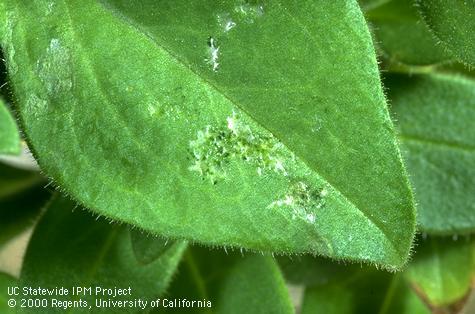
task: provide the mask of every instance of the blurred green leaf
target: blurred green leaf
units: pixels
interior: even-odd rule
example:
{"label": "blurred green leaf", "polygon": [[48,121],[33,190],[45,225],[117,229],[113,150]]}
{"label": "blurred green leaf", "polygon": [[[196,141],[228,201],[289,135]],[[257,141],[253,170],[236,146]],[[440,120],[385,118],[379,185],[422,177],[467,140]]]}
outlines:
{"label": "blurred green leaf", "polygon": [[358,0],[358,4],[359,3],[362,10],[364,11],[368,11],[374,9],[391,1],[392,0]]}
{"label": "blurred green leaf", "polygon": [[7,292],[8,287],[12,287],[17,286],[17,280],[9,275],[0,272],[0,313],[5,314],[9,314],[18,313],[16,310],[8,305],[8,300],[11,299]]}
{"label": "blurred green leaf", "polygon": [[149,0],[136,3],[128,1],[82,1],[24,2],[7,0],[8,19],[3,44],[12,83],[27,135],[44,171],[89,208],[105,216],[134,224],[145,230],[168,237],[192,239],[197,242],[288,253],[311,252],[344,259],[362,260],[394,268],[401,267],[407,259],[415,228],[414,204],[385,103],[372,42],[363,16],[356,1],[277,1],[263,5],[242,1],[190,1],[171,4]]}
{"label": "blurred green leaf", "polygon": [[[42,287],[47,288],[64,287],[72,291],[72,287],[81,287],[126,288],[131,287],[131,296],[116,297],[115,300],[134,300],[139,298],[149,302],[154,300],[164,292],[178,264],[186,245],[180,242],[173,245],[158,259],[146,265],[139,262],[134,255],[128,227],[124,225],[111,224],[103,219],[96,219],[89,213],[80,208],[73,209],[74,203],[59,196],[50,205],[47,211],[38,224],[34,232],[26,253],[20,279],[21,286]],[[111,308],[95,308],[94,300],[101,298],[87,295],[79,297],[69,294],[65,300],[80,299],[87,300],[92,307],[94,313],[110,313]],[[140,308],[127,307],[122,309],[114,308],[115,313],[142,313]],[[35,313],[51,313],[53,309],[49,307],[42,309],[31,309]],[[78,308],[74,313],[82,311]]]}
{"label": "blurred green leaf", "polygon": [[0,154],[11,154],[15,155],[20,154],[21,150],[20,139],[19,131],[17,127],[14,119],[9,111],[6,107],[1,97],[0,100]]}
{"label": "blurred green leaf", "polygon": [[316,286],[320,286],[343,281],[348,277],[361,270],[361,265],[357,264],[346,264],[329,259],[305,255],[300,256],[290,257],[277,257],[278,261],[286,280],[291,283],[297,285],[303,285],[309,287]]}
{"label": "blurred green leaf", "polygon": [[454,1],[440,0],[417,0],[418,5],[426,23],[436,36],[440,40],[444,47],[450,51],[462,61],[475,67],[475,0]]}
{"label": "blurred green leaf", "polygon": [[445,73],[455,75],[462,75],[467,77],[473,80],[475,80],[475,68],[471,68],[464,65],[464,64],[460,62],[456,62],[454,63],[448,64],[437,67],[437,72]]}
{"label": "blurred green leaf", "polygon": [[24,170],[22,169],[13,167],[0,162],[0,200],[6,200],[14,197],[21,194],[26,190],[36,185],[45,183],[47,181],[37,172]]}
{"label": "blurred green leaf", "polygon": [[379,49],[381,48],[385,57],[391,61],[395,61],[410,65],[429,65],[449,61],[453,59],[450,54],[439,45],[427,26],[423,21],[416,8],[415,3],[411,0],[394,0],[365,13],[373,25]]}
{"label": "blurred green leaf", "polygon": [[384,314],[391,313],[398,314],[429,313],[428,309],[411,289],[401,274],[393,274],[371,268],[353,264],[348,265],[338,264],[331,260],[318,257],[302,256],[294,259],[284,258],[279,258],[279,263],[288,281],[293,284],[306,286],[302,308],[302,314],[315,313],[335,314],[340,313],[379,313]]}
{"label": "blurred green leaf", "polygon": [[429,237],[417,246],[416,253],[405,274],[413,287],[420,295],[433,309],[435,313],[457,312],[461,309],[469,295],[474,278],[475,272],[475,242],[473,239],[461,238],[457,240],[452,238]]}
{"label": "blurred green leaf", "polygon": [[365,267],[354,265],[345,266],[332,263],[326,259],[310,257],[303,257],[292,262],[286,258],[279,260],[288,281],[293,283],[306,285],[302,313],[408,313],[458,313],[463,306],[469,293],[475,272],[475,240],[464,237],[459,239],[453,238],[431,238],[424,240],[417,246],[414,258],[403,273],[392,274]]}
{"label": "blurred green leaf", "polygon": [[0,162],[0,249],[4,243],[24,230],[33,225],[42,208],[50,197],[50,192],[42,187],[46,184],[45,179],[38,173],[19,169],[8,166]]}
{"label": "blurred green leaf", "polygon": [[401,314],[429,314],[430,312],[424,304],[410,288],[400,274],[393,275],[389,273],[367,269],[363,269],[358,272],[354,273],[343,282],[338,282],[323,286],[318,286],[306,289],[302,307],[302,314],[308,314],[323,313],[328,314],[373,313],[390,314],[388,313]]}
{"label": "blurred green leaf", "polygon": [[158,238],[154,236],[136,229],[130,228],[130,234],[132,243],[132,247],[137,260],[143,264],[148,264],[152,262],[164,254],[175,242],[174,240],[170,240],[162,238]]}
{"label": "blurred green leaf", "polygon": [[169,294],[163,298],[171,299],[178,298],[192,300],[210,300],[213,308],[176,309],[169,309],[169,313],[221,313],[225,314],[240,313],[256,314],[261,313],[293,313],[291,301],[281,273],[275,261],[271,257],[245,253],[245,257],[231,251],[228,255],[216,250],[211,251],[203,248],[192,247],[185,254],[177,276],[172,285]]}
{"label": "blurred green leaf", "polygon": [[475,186],[475,129],[473,125],[475,118],[475,81],[452,75],[431,74],[411,76],[396,75],[388,76],[386,81],[395,119],[400,130],[400,138],[418,203],[418,222],[423,231],[433,234],[443,234],[466,233],[475,231],[475,193],[473,193]]}

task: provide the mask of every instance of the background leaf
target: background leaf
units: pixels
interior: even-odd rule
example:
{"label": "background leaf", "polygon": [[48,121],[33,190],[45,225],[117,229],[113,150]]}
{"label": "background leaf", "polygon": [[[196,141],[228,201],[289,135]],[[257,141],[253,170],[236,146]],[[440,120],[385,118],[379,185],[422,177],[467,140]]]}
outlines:
{"label": "background leaf", "polygon": [[2,99],[0,97],[0,154],[19,154],[21,150],[20,139],[19,131],[16,125],[15,121],[9,111],[6,107]]}
{"label": "background leaf", "polygon": [[444,46],[462,61],[473,66],[475,65],[475,31],[475,0],[456,1],[434,0],[417,0],[421,12],[427,24]]}
{"label": "background leaf", "polygon": [[386,84],[389,89],[389,97],[393,105],[394,116],[400,130],[400,136],[405,152],[407,164],[418,202],[418,221],[422,230],[429,233],[440,234],[466,233],[475,231],[475,196],[473,192],[475,185],[475,130],[472,125],[475,120],[475,81],[452,75],[431,74],[412,76],[392,75],[387,77]]}
{"label": "background leaf", "polygon": [[171,287],[168,295],[164,297],[169,299],[178,298],[192,300],[210,300],[213,308],[196,309],[169,309],[171,314],[177,312],[195,313],[247,313],[251,314],[264,313],[294,313],[289,295],[279,268],[272,258],[247,253],[243,256],[237,253],[231,252],[227,254],[216,250],[212,251],[192,246],[185,254],[177,276]]}
{"label": "background leaf", "polygon": [[0,249],[6,241],[19,234],[27,228],[33,225],[40,212],[40,210],[46,203],[50,196],[50,192],[42,188],[46,183],[39,173],[35,172],[22,170],[8,166],[0,162]]}
{"label": "background leaf", "polygon": [[269,257],[265,258],[258,256],[253,256],[239,262],[230,272],[222,287],[222,296],[218,306],[218,313],[242,313],[243,310],[248,313],[293,313],[293,311],[288,292],[276,263]]}
{"label": "background leaf", "polygon": [[429,237],[417,246],[417,253],[407,270],[406,275],[414,288],[431,307],[436,312],[443,313],[450,309],[450,312],[458,312],[463,306],[470,293],[475,273],[475,243],[473,239],[462,238],[458,239]]}
{"label": "background leaf", "polygon": [[[111,224],[101,219],[97,220],[88,213],[79,208],[73,211],[74,203],[59,196],[51,204],[35,230],[26,253],[20,279],[21,286],[42,287],[46,288],[65,287],[71,291],[72,287],[83,286],[83,287],[96,286],[107,288],[132,288],[132,296],[117,297],[116,300],[133,300],[138,298],[149,301],[153,300],[164,292],[178,264],[186,245],[180,242],[173,245],[159,259],[146,265],[142,265],[135,257],[132,248],[128,226]],[[111,308],[94,308],[96,296],[83,296],[81,298],[88,301],[95,313],[109,313]],[[138,308],[116,308],[117,312],[134,313],[143,312]],[[42,312],[51,313],[52,309],[48,307],[43,309],[32,309],[36,313]],[[79,298],[70,294],[67,299]]]}
{"label": "background leaf", "polygon": [[326,259],[304,256],[291,262],[286,257],[279,260],[288,281],[294,284],[306,286],[302,308],[302,313],[439,313],[459,313],[464,306],[469,294],[475,269],[474,258],[475,247],[473,239],[463,238],[430,238],[426,240],[421,239],[415,249],[416,253],[406,269],[402,273],[392,274],[377,270],[372,268],[355,265],[338,265]]}
{"label": "background leaf", "polygon": [[343,282],[350,276],[360,271],[361,269],[361,265],[354,264],[346,265],[330,259],[320,258],[308,255],[301,255],[303,256],[287,257],[278,257],[279,264],[285,276],[286,280],[292,284],[299,285],[303,285],[307,287],[320,286],[338,282]]}
{"label": "background leaf", "polygon": [[372,10],[366,12],[365,14],[373,26],[378,46],[382,51],[384,56],[391,61],[395,61],[411,65],[430,65],[449,61],[453,59],[449,53],[438,43],[431,33],[429,29],[422,19],[413,1],[411,0],[393,0],[385,3]]}
{"label": "background leaf", "polygon": [[148,264],[152,262],[158,258],[165,253],[175,242],[167,239],[159,238],[136,229],[130,229],[130,235],[133,249],[135,256],[140,263],[144,264]]}
{"label": "background leaf", "polygon": [[358,2],[363,11],[366,11],[374,9],[391,1],[392,0],[358,0]]}
{"label": "background leaf", "polygon": [[10,296],[8,296],[7,291],[8,287],[12,287],[17,286],[17,280],[9,275],[0,272],[0,309],[1,313],[8,314],[18,313],[14,309],[10,307],[7,302],[10,298]]}
{"label": "background leaf", "polygon": [[4,44],[10,73],[26,132],[44,170],[64,188],[90,208],[109,217],[137,225],[146,230],[173,238],[186,238],[205,243],[281,252],[313,252],[338,258],[364,260],[396,268],[406,262],[413,234],[415,220],[412,199],[382,92],[375,55],[366,23],[355,1],[316,3],[312,1],[286,2],[274,1],[264,5],[233,1],[211,2],[194,1],[174,4],[143,0],[140,5],[117,1],[103,2],[104,6],[88,0],[80,5],[72,1],[54,1],[51,8],[38,2],[19,3],[8,0],[9,31]]}
{"label": "background leaf", "polygon": [[400,274],[393,275],[388,273],[367,269],[352,273],[345,280],[332,283],[327,285],[311,287],[305,290],[304,298],[302,308],[302,314],[319,313],[337,314],[362,313],[429,314],[430,312],[423,303],[409,287]]}

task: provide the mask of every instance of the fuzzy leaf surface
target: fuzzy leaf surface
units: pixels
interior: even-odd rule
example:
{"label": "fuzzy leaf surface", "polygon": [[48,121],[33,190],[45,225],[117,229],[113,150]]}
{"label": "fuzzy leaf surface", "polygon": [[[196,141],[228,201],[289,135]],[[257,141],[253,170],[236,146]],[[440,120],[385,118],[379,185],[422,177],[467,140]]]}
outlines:
{"label": "fuzzy leaf surface", "polygon": [[400,133],[403,149],[418,203],[418,222],[422,230],[429,233],[442,234],[468,233],[475,231],[475,193],[473,193],[475,186],[475,129],[472,124],[475,119],[475,81],[452,75],[430,74],[410,77],[397,75],[389,76],[386,82],[389,89],[389,96]]}
{"label": "fuzzy leaf surface", "polygon": [[[99,286],[104,288],[125,287],[131,287],[132,294],[115,298],[126,301],[140,298],[149,302],[156,299],[165,291],[178,264],[186,245],[182,242],[173,245],[161,257],[146,265],[141,264],[136,258],[133,251],[128,227],[124,225],[111,224],[103,219],[97,219],[81,208],[74,209],[74,203],[58,195],[37,225],[27,249],[20,278],[20,285],[30,287],[40,286],[45,288],[64,287],[72,291],[73,287],[91,287]],[[89,296],[80,296],[90,304],[94,313],[110,313],[111,308],[96,308],[94,300],[98,299],[95,295]],[[118,313],[142,313],[142,309],[135,307],[113,308]],[[40,309],[36,308],[30,310],[35,313],[52,313],[55,309],[49,307]],[[75,308],[72,313],[91,313],[90,308]],[[70,300],[78,300],[79,296],[74,296],[70,293],[66,298]],[[56,309],[59,313],[64,313],[63,309]]]}
{"label": "fuzzy leaf surface", "polygon": [[413,201],[382,91],[373,45],[364,19],[356,1],[319,2],[309,1],[272,1],[260,4],[237,1],[206,2],[198,1],[173,2],[142,1],[138,4],[127,1],[52,1],[50,6],[40,1],[21,2],[8,0],[3,47],[25,131],[44,171],[87,207],[103,215],[136,225],[150,232],[173,238],[184,238],[212,245],[241,246],[249,249],[290,253],[311,252],[342,259],[363,260],[396,269],[406,262],[415,227]]}
{"label": "fuzzy leaf surface", "polygon": [[418,5],[426,23],[436,36],[441,41],[445,48],[452,52],[461,61],[475,67],[475,0],[454,1],[440,0],[417,0]]}
{"label": "fuzzy leaf surface", "polygon": [[0,154],[13,154],[15,155],[20,153],[21,149],[19,132],[14,119],[1,98],[0,99]]}

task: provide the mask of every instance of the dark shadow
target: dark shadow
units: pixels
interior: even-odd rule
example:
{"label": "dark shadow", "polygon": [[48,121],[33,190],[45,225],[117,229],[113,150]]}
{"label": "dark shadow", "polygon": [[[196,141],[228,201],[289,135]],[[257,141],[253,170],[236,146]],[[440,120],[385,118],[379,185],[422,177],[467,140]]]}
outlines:
{"label": "dark shadow", "polygon": [[2,98],[6,101],[7,105],[7,106],[11,106],[13,98],[12,97],[13,93],[12,95],[11,87],[8,80],[8,76],[5,59],[4,56],[2,49],[0,47],[0,97]]}

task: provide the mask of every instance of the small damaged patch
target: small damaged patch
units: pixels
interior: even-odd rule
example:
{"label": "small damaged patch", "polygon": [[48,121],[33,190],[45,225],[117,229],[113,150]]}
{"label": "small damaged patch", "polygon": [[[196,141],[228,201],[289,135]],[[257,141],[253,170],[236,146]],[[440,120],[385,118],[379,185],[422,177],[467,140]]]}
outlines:
{"label": "small damaged patch", "polygon": [[283,145],[272,136],[253,131],[250,126],[244,123],[240,117],[233,112],[232,116],[228,117],[225,124],[220,127],[207,126],[204,131],[199,131],[195,140],[191,141],[189,150],[193,161],[193,165],[189,167],[189,170],[198,172],[202,177],[210,180],[213,184],[217,183],[219,179],[225,177],[225,166],[232,160],[239,160],[254,165],[259,176],[265,171],[273,171],[286,176],[287,174],[284,164],[285,159]]}
{"label": "small damaged patch", "polygon": [[255,5],[250,3],[250,1],[242,1],[241,3],[234,8],[234,11],[239,14],[244,18],[246,22],[251,23],[252,23],[258,18],[264,15],[264,9],[263,5]]}
{"label": "small damaged patch", "polygon": [[58,38],[52,38],[46,52],[42,58],[38,60],[36,65],[38,76],[48,91],[50,97],[62,97],[64,94],[69,92],[73,85],[72,80],[71,61],[71,57],[68,49],[64,46]]}
{"label": "small damaged patch", "polygon": [[314,189],[307,184],[301,181],[299,181],[290,186],[288,193],[281,198],[271,203],[267,208],[273,208],[288,207],[292,209],[292,219],[296,219],[298,217],[312,224],[315,222],[316,218],[315,211],[321,208],[325,205],[325,198],[328,194],[327,188]]}
{"label": "small damaged patch", "polygon": [[217,20],[220,27],[224,33],[226,33],[233,29],[237,25],[236,22],[233,21],[230,14],[228,13],[223,13],[225,14],[220,14],[217,16]]}
{"label": "small damaged patch", "polygon": [[214,72],[217,72],[219,67],[219,61],[218,63],[219,53],[219,48],[217,45],[216,40],[212,37],[211,36],[208,40],[209,53],[209,57],[206,59],[207,63],[211,65]]}

